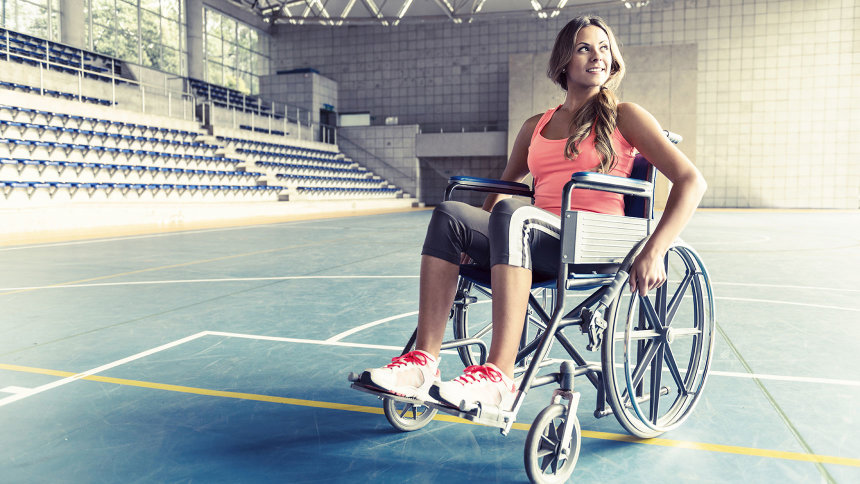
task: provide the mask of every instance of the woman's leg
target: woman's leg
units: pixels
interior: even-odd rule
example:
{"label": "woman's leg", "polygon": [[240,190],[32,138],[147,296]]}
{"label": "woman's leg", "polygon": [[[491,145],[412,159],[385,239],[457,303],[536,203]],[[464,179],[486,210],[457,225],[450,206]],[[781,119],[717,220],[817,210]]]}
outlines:
{"label": "woman's leg", "polygon": [[419,311],[416,350],[395,358],[385,367],[365,370],[360,377],[361,384],[398,395],[423,399],[429,399],[427,392],[433,384],[441,379],[438,369],[438,356],[456,291],[461,255],[465,251],[474,261],[489,268],[489,247],[486,232],[489,214],[481,209],[457,202],[444,202],[435,209],[429,225],[422,253],[419,296]]}
{"label": "woman's leg", "polygon": [[524,324],[532,280],[532,271],[526,268],[503,264],[496,264],[491,269],[493,329],[491,345],[487,362],[493,364],[510,378],[514,377],[515,360]]}
{"label": "woman's leg", "polygon": [[489,268],[489,241],[487,235],[489,213],[478,208],[459,202],[444,202],[435,209],[429,225],[422,252],[420,276],[418,328],[417,332],[416,349],[424,351],[436,357],[439,353],[456,292],[461,254],[465,252],[478,264]]}
{"label": "woman's leg", "polygon": [[419,304],[418,326],[416,344],[416,349],[427,352],[438,358],[441,344],[443,340],[450,312],[455,296],[459,270],[459,265],[428,255],[422,255],[420,273]]}

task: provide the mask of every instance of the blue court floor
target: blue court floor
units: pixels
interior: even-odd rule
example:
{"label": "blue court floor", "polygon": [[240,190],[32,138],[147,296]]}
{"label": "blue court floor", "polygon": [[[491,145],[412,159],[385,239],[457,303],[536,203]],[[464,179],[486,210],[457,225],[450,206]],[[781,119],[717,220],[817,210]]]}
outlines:
{"label": "blue court floor", "polygon": [[[430,211],[399,213],[0,248],[0,483],[259,482],[524,482],[523,447],[529,423],[550,400],[549,387],[530,392],[515,429],[505,438],[495,429],[441,418],[418,432],[400,433],[387,424],[377,398],[349,389],[347,372],[384,364],[402,348],[416,323],[419,252]],[[586,383],[578,414],[583,430],[582,451],[572,479],[579,483],[661,482],[858,483],[860,474],[860,212],[702,211],[698,212],[682,237],[700,252],[715,284],[718,330],[711,376],[702,402],[684,426],[647,442],[630,438],[613,418],[593,418],[594,391]],[[456,355],[443,355],[442,377],[455,377],[463,367]]]}

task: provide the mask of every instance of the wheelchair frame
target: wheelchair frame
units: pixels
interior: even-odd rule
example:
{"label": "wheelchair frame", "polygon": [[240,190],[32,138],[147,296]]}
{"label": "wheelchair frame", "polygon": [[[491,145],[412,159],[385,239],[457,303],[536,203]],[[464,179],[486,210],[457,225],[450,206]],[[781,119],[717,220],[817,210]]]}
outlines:
{"label": "wheelchair frame", "polygon": [[[579,453],[581,433],[576,413],[581,394],[574,391],[574,377],[584,375],[597,391],[595,418],[615,415],[621,425],[632,434],[646,439],[678,427],[691,414],[706,384],[713,348],[715,321],[714,300],[707,271],[695,251],[679,240],[670,249],[680,260],[685,273],[670,301],[668,283],[656,292],[655,304],[646,296],[631,295],[623,334],[616,329],[627,271],[652,231],[653,195],[656,170],[638,154],[633,175],[644,179],[625,178],[588,172],[575,172],[563,190],[560,263],[556,279],[533,284],[521,343],[516,358],[519,390],[511,411],[480,407],[467,411],[462,403],[459,408],[392,395],[363,385],[359,374],[349,374],[352,387],[383,399],[385,415],[394,427],[407,432],[424,427],[439,410],[482,425],[498,427],[504,436],[510,431],[527,393],[533,388],[558,383],[549,406],[539,413],[527,436],[524,456],[527,473],[533,482],[562,482],[571,475]],[[491,298],[487,274],[462,265],[452,315],[455,339],[442,343],[442,350],[457,349],[465,365],[486,362],[487,346],[481,338],[491,330],[491,323],[469,337],[467,318],[468,306],[477,300],[469,293],[473,287]],[[625,195],[628,207],[633,196],[647,202],[641,206],[642,218],[570,211],[570,200],[574,189],[600,190]],[[470,177],[451,177],[444,198],[449,201],[457,189],[532,197],[533,193],[526,184]],[[576,325],[588,338],[587,351],[602,351],[600,365],[589,363],[562,331]],[[680,328],[671,326],[687,291],[693,291],[692,328]],[[541,369],[557,361],[546,359],[555,340],[565,349],[572,361],[562,361],[558,371],[538,376]],[[689,336],[692,343],[686,370],[682,372],[671,345],[678,336]],[[660,400],[672,391],[661,384],[664,361],[677,388],[675,398],[668,410],[660,414]],[[565,310],[565,296],[568,290],[597,290],[570,310]],[[616,344],[624,339],[624,384],[616,373]],[[537,288],[552,291],[552,308],[549,313],[533,293]],[[539,327],[534,339],[529,341],[528,334],[530,320]],[[417,333],[416,329],[402,353],[412,350]],[[606,243],[606,237],[620,236],[620,243]],[[469,347],[478,347],[477,362]],[[649,386],[646,390],[644,380],[650,368]],[[674,143],[681,137],[665,132]],[[647,415],[641,404],[650,403]],[[583,267],[591,273],[575,272]],[[635,367],[630,367],[635,354]]]}

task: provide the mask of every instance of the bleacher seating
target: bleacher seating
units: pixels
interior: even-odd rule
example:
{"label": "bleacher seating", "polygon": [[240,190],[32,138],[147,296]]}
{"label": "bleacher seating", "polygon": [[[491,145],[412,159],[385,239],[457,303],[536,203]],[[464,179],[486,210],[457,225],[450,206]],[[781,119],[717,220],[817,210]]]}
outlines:
{"label": "bleacher seating", "polygon": [[[283,114],[272,116],[273,103],[238,91],[188,78],[186,87],[190,94],[224,108],[269,118],[269,128],[253,125],[255,116],[241,118],[238,129],[222,128],[229,135],[211,136],[216,125],[209,116],[205,130],[193,121],[162,118],[157,113],[125,111],[116,93],[117,104],[97,96],[106,91],[93,82],[88,89],[65,88],[64,77],[55,75],[51,83],[43,81],[44,69],[79,75],[102,81],[116,81],[124,63],[113,58],[6,29],[0,28],[0,59],[23,64],[12,69],[6,79],[0,79],[0,200],[25,203],[89,200],[238,200],[331,200],[402,197],[403,192],[340,153],[336,146],[286,138],[287,121]],[[272,119],[283,119],[283,128],[272,129]]]}
{"label": "bleacher seating", "polygon": [[[112,73],[118,75],[121,62],[110,57],[56,42],[50,41],[0,27],[0,50],[8,60],[71,74],[83,73],[85,77],[102,81],[111,82],[112,78],[105,74]],[[121,83],[126,81],[114,78],[115,81]]]}
{"label": "bleacher seating", "polygon": [[[244,112],[256,114],[262,116],[268,116],[272,115],[271,103],[267,102],[256,96],[247,95],[239,91],[221,86],[205,82],[197,79],[189,78],[188,82],[190,93],[198,98],[211,101],[215,105],[220,107],[233,109]],[[283,119],[283,114],[273,113],[274,119]],[[253,129],[248,126],[242,129]]]}
{"label": "bleacher seating", "polygon": [[113,104],[112,101],[91,96],[78,95],[71,93],[48,89],[41,89],[37,87],[20,84],[12,82],[0,81],[0,88],[27,93],[32,93],[49,95],[53,97],[71,100],[77,100],[102,105],[109,106]]}
{"label": "bleacher seating", "polygon": [[0,188],[5,201],[49,203],[80,200],[183,201],[329,200],[395,198],[402,196],[401,192],[334,149],[321,149],[267,140],[284,138],[269,137],[265,140],[231,136],[207,137],[205,133],[146,123],[121,121],[95,116],[0,103]]}

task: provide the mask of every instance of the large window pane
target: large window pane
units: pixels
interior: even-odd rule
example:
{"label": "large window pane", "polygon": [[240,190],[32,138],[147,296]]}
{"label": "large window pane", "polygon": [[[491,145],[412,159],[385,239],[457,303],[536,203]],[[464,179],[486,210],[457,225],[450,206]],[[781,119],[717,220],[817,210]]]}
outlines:
{"label": "large window pane", "polygon": [[160,0],[140,0],[140,7],[155,13],[160,13]]}
{"label": "large window pane", "polygon": [[236,44],[229,43],[225,40],[223,44],[223,50],[224,48],[223,57],[223,62],[226,66],[235,67],[237,66],[236,59],[236,52],[237,48]]}
{"label": "large window pane", "polygon": [[237,42],[236,35],[236,21],[228,17],[222,17],[222,37],[225,42],[235,43]]}
{"label": "large window pane", "polygon": [[106,26],[114,24],[115,18],[115,0],[92,0],[92,8],[93,22]]}
{"label": "large window pane", "polygon": [[182,20],[182,13],[184,10],[184,0],[161,0],[161,12],[162,16],[179,21]]}
{"label": "large window pane", "polygon": [[205,22],[206,30],[205,35],[209,38],[216,37],[221,38],[221,16],[218,14],[210,10],[205,10]]}
{"label": "large window pane", "polygon": [[254,48],[253,40],[252,34],[256,34],[250,28],[243,24],[238,24],[238,44],[242,47],[249,50]]}
{"label": "large window pane", "polygon": [[[204,10],[206,29],[204,33],[205,53],[208,61],[222,62],[222,85],[247,93],[257,93],[259,82],[258,75],[267,74],[269,63],[267,37],[259,34],[256,30],[241,22],[209,9]],[[214,82],[214,74],[208,82]]]}
{"label": "large window pane", "polygon": [[207,75],[208,77],[207,81],[213,84],[223,84],[222,67],[220,63],[210,61],[207,64]]}
{"label": "large window pane", "polygon": [[165,47],[162,51],[162,69],[169,72],[180,73],[179,56],[179,52],[178,50]]}
{"label": "large window pane", "polygon": [[48,38],[48,22],[47,9],[43,7],[27,2],[17,2],[16,22],[12,29],[32,35],[44,38]]}
{"label": "large window pane", "polygon": [[99,52],[112,56],[117,56],[118,51],[115,40],[115,32],[112,28],[96,24],[93,24],[93,41],[94,49]]}
{"label": "large window pane", "polygon": [[161,19],[162,35],[162,42],[167,46],[177,49],[181,48],[179,29],[179,23],[175,21],[164,18]]}
{"label": "large window pane", "polygon": [[211,60],[218,60],[220,63],[222,56],[222,42],[220,38],[212,36],[207,36],[205,44],[206,44],[206,57]]}

